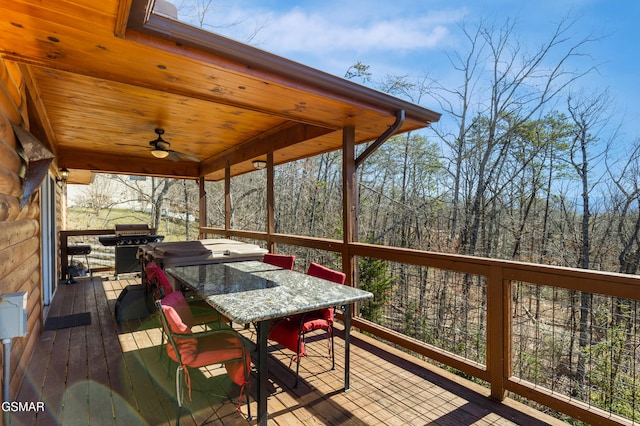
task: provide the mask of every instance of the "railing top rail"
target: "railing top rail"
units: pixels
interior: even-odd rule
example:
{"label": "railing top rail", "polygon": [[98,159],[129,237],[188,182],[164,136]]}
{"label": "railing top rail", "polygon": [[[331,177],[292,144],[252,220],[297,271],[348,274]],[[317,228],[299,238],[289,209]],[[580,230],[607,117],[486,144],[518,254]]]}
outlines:
{"label": "railing top rail", "polygon": [[90,235],[104,235],[115,234],[115,229],[90,229],[88,230],[63,230],[59,231],[61,237],[77,236]]}
{"label": "railing top rail", "polygon": [[[436,252],[355,242],[348,244],[350,253],[358,256],[371,257],[402,263],[440,268],[457,272],[488,276],[498,271],[500,276],[494,278],[505,280],[528,282],[534,284],[551,286],[635,300],[640,300],[640,276],[617,273],[524,262]],[[323,238],[298,236],[283,234],[271,234],[270,238],[274,241],[333,251],[341,251],[342,241]],[[236,234],[257,239],[267,239],[267,233],[236,230],[227,230],[202,226],[201,232]]]}

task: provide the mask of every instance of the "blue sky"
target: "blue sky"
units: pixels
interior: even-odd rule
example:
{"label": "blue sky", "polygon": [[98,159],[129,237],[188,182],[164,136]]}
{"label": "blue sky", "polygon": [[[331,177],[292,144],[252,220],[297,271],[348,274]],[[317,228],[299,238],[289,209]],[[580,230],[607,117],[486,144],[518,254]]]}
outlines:
{"label": "blue sky", "polygon": [[[416,78],[427,74],[446,85],[453,71],[445,53],[466,48],[459,26],[464,22],[473,25],[482,19],[499,25],[509,18],[517,20],[518,39],[528,46],[537,47],[541,41],[549,38],[555,25],[569,14],[579,20],[574,30],[576,40],[591,34],[602,39],[589,45],[586,51],[590,56],[574,66],[598,65],[598,71],[591,74],[581,83],[587,91],[594,92],[608,88],[614,101],[611,108],[614,123],[621,123],[626,141],[640,137],[640,126],[636,122],[640,112],[640,85],[636,80],[640,73],[640,21],[640,0],[542,0],[525,2],[504,0],[473,1],[451,0],[323,0],[212,0],[210,15],[215,17],[212,30],[284,57],[342,77],[349,67],[358,61],[369,65],[374,83],[389,75],[405,75]],[[438,110],[437,103],[424,99],[423,106]]]}

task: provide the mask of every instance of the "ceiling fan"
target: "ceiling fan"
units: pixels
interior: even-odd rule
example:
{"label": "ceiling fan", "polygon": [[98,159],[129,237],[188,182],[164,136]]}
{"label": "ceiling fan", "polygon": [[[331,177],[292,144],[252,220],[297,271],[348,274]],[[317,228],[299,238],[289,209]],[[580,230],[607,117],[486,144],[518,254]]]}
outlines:
{"label": "ceiling fan", "polygon": [[182,159],[191,160],[189,161],[199,162],[199,159],[191,155],[169,149],[170,143],[161,138],[164,133],[164,130],[156,127],[155,132],[158,135],[156,139],[149,142],[149,144],[152,148],[151,153],[154,157],[159,158],[168,158],[174,161],[179,161]]}

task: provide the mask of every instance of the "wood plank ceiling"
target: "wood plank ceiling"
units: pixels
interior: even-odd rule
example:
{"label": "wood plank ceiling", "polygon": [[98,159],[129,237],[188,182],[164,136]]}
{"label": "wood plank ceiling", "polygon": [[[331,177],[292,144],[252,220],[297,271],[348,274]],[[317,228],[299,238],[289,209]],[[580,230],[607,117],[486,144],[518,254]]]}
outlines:
{"label": "wood plank ceiling", "polygon": [[[91,171],[195,178],[202,176],[211,181],[224,178],[224,167],[229,161],[233,175],[252,170],[252,159],[264,159],[272,149],[277,164],[337,149],[341,146],[343,126],[355,126],[358,144],[374,140],[394,122],[396,111],[402,109],[407,115],[400,132],[421,129],[440,118],[437,113],[239,43],[192,28],[156,14],[148,15],[169,30],[149,31],[145,27],[146,0],[61,0],[54,2],[34,2],[30,0],[0,1],[0,55],[20,65],[31,100],[29,124],[34,132],[36,127],[56,154],[58,167]],[[170,149],[194,156],[201,161],[157,159],[150,154],[149,141],[156,139],[155,128],[164,128],[163,138],[171,144]]]}

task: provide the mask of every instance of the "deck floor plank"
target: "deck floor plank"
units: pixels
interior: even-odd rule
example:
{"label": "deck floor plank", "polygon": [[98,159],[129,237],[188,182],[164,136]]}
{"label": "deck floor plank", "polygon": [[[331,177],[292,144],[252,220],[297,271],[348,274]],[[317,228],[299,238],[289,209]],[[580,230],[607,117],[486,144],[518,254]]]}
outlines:
{"label": "deck floor plank", "polygon": [[[115,320],[114,310],[117,297],[125,286],[139,282],[139,278],[131,275],[119,280],[97,276],[92,279],[82,278],[77,285],[60,285],[48,315],[63,315],[90,311],[92,320],[90,325],[42,332],[17,398],[22,401],[43,401],[47,405],[44,413],[22,413],[13,417],[13,425],[146,425],[174,425],[177,409],[175,397],[175,366],[159,348],[161,337],[155,317],[118,326]],[[524,424],[538,426],[563,423],[512,401],[501,403],[489,399],[487,390],[356,332],[352,332],[351,391],[343,393],[343,330],[336,328],[336,369],[331,371],[325,341],[317,342],[312,338],[307,347],[309,356],[302,359],[300,385],[293,389],[295,364],[291,362],[292,354],[275,346],[270,346],[268,388],[270,425],[279,426],[304,424],[341,425],[505,425]],[[191,370],[192,399],[186,394],[180,422],[184,425],[199,424],[256,425],[256,372],[252,371],[251,404],[254,420],[247,421],[245,404],[237,411],[239,388],[229,380],[223,368],[219,366],[205,370]],[[248,340],[255,339],[253,331],[237,328]],[[214,389],[219,396],[211,394]]]}
{"label": "deck floor plank", "polygon": [[[92,317],[92,323],[90,327],[91,333],[89,332],[87,352],[89,371],[88,379],[90,383],[89,397],[88,404],[92,422],[106,422],[110,419],[112,423],[115,416],[114,411],[113,394],[120,389],[119,382],[115,380],[117,376],[110,378],[107,361],[107,355],[113,352],[117,353],[121,352],[117,338],[117,333],[114,329],[115,325],[112,314],[109,310],[104,290],[101,285],[95,284],[88,297],[88,303]],[[105,349],[115,345],[116,349]]]}
{"label": "deck floor plank", "polygon": [[[63,424],[62,421],[64,408],[63,401],[64,392],[67,388],[67,376],[69,365],[69,355],[71,343],[71,328],[66,328],[52,331],[54,340],[52,348],[42,393],[42,398],[45,403],[47,408],[46,413],[52,417],[49,419],[38,419],[38,424]],[[64,284],[57,289],[67,293],[59,308],[54,310],[60,316],[69,315],[74,313],[74,305],[78,284],[74,284],[68,285]]]}
{"label": "deck floor plank", "polygon": [[[63,396],[63,408],[61,414],[61,424],[73,426],[90,424],[88,399],[89,395],[89,389],[87,357],[87,331],[92,325],[69,328],[69,349],[66,390]],[[73,308],[71,313],[79,313],[86,312],[86,298],[88,293],[93,290],[93,286],[85,279],[78,278],[74,288]]]}
{"label": "deck floor plank", "polygon": [[[167,424],[175,418],[176,412],[174,408],[176,404],[172,397],[173,384],[167,370],[167,357],[160,359],[160,352],[156,346],[160,343],[151,340],[145,329],[132,333],[134,346],[126,355],[128,371],[136,371],[133,380],[134,386],[133,390],[135,395],[145,395],[145,398],[138,398],[139,409],[143,418],[150,420],[154,424]],[[141,323],[140,327],[148,326]]]}
{"label": "deck floor plank", "polygon": [[123,342],[127,342],[132,337],[127,333],[121,333],[115,320],[115,307],[117,296],[124,287],[133,282],[126,280],[108,280],[101,284],[101,289],[96,289],[97,293],[102,290],[105,298],[100,298],[98,313],[104,342],[103,346],[105,369],[105,377],[100,372],[100,379],[109,389],[111,397],[113,417],[116,423],[121,424],[134,425],[148,423],[140,414],[138,404],[138,398],[134,391],[133,375],[130,369],[134,367],[127,362],[126,351],[123,347]]}

